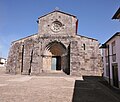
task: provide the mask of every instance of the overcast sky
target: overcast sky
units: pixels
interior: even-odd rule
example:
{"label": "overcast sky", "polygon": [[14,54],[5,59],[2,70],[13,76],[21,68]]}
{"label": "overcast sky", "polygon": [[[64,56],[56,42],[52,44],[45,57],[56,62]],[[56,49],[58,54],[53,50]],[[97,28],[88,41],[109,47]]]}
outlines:
{"label": "overcast sky", "polygon": [[120,31],[120,22],[116,20],[113,20],[111,19],[114,14],[120,6],[120,0],[0,0],[0,56],[5,57],[7,57],[11,42],[30,35],[37,33],[38,27],[36,22],[38,18],[39,17],[50,12],[51,12],[57,7],[62,11],[77,16],[77,18],[79,21],[78,34],[90,37],[92,37],[99,40],[100,43],[103,43],[114,34],[119,31]]}

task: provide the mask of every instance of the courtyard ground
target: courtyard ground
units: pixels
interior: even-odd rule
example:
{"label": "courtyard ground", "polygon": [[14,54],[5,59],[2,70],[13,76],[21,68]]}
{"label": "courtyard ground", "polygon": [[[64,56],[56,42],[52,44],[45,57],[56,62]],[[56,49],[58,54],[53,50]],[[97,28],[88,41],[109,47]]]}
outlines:
{"label": "courtyard ground", "polygon": [[81,77],[62,76],[56,75],[49,75],[35,76],[17,75],[11,75],[3,73],[6,71],[4,69],[0,69],[0,102],[120,102],[119,95],[117,94],[107,86],[102,83],[105,83],[103,79],[99,77],[84,77],[84,79],[83,81]]}

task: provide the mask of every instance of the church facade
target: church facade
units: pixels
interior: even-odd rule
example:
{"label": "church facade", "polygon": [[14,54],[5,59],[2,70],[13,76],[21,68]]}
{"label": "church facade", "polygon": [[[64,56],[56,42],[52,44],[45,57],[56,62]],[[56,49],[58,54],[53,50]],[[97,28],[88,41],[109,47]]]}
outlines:
{"label": "church facade", "polygon": [[89,76],[90,75],[95,76],[99,76],[102,74],[101,67],[102,69],[101,62],[101,56],[99,48],[99,44],[98,40],[91,38],[83,36],[77,34],[78,20],[76,16],[56,10],[43,16],[39,17],[37,22],[38,24],[38,33],[12,42],[8,56],[6,69],[7,73],[16,74],[17,74],[38,75],[42,73],[62,72],[68,75],[82,76],[85,75]]}

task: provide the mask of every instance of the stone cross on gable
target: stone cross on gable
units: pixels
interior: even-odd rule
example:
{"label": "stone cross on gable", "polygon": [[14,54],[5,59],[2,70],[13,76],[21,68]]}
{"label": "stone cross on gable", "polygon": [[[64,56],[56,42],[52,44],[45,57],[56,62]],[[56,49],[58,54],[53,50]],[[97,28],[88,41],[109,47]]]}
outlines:
{"label": "stone cross on gable", "polygon": [[55,10],[59,10],[59,8],[57,7],[55,7]]}

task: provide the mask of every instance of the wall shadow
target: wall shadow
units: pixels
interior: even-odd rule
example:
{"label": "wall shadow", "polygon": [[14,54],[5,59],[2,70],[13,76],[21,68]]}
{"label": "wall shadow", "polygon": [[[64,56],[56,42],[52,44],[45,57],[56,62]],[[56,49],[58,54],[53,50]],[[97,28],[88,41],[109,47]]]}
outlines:
{"label": "wall shadow", "polygon": [[101,77],[84,77],[84,81],[78,80],[76,80],[74,86],[74,90],[73,95],[72,102],[120,102],[120,100],[112,94],[114,94],[114,93],[110,91],[112,90],[108,90],[108,88],[100,84],[100,82],[101,80],[102,82]]}
{"label": "wall shadow", "polygon": [[85,94],[84,90],[81,89],[84,87],[86,87],[85,82],[85,81],[76,80],[75,83],[74,87],[74,91],[73,95],[72,102],[88,102],[84,100],[86,100],[86,96],[83,94]]}

